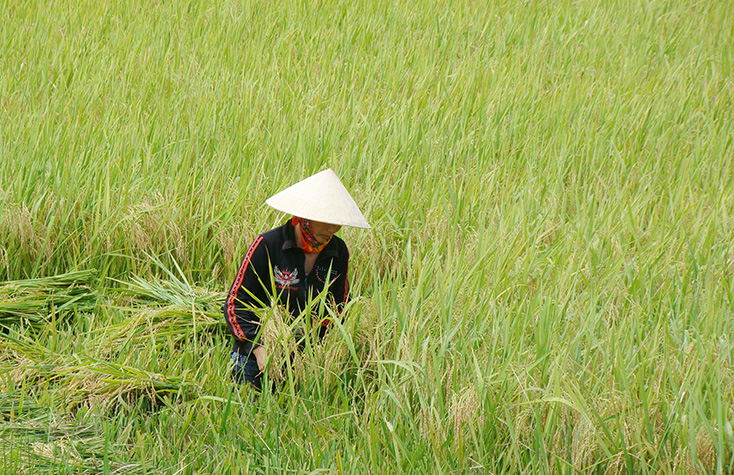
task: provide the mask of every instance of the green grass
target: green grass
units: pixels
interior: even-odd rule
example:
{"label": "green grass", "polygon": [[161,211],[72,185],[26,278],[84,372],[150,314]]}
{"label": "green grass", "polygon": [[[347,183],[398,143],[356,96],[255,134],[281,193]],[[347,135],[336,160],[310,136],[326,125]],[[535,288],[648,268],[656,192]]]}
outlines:
{"label": "green grass", "polygon": [[[734,381],[732,377],[734,293],[734,11],[728,1],[398,2],[45,2],[0,0],[0,282],[0,473],[270,473],[328,471],[336,473],[729,473],[734,471]],[[256,406],[228,380],[229,337],[217,308],[251,239],[285,219],[263,203],[274,192],[328,166],[336,170],[374,228],[339,232],[350,246],[352,295],[359,297],[322,347],[306,349],[277,394],[261,396]]]}

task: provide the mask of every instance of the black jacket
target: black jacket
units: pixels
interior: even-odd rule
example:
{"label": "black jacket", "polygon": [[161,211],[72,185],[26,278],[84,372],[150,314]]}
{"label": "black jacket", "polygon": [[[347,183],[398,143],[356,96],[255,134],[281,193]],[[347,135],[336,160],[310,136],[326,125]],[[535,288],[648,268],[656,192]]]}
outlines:
{"label": "black jacket", "polygon": [[275,297],[277,303],[287,307],[290,314],[296,317],[306,306],[307,300],[320,294],[328,281],[329,299],[340,308],[348,298],[348,274],[349,252],[343,240],[335,235],[320,253],[310,274],[305,274],[305,253],[296,243],[293,226],[290,220],[281,226],[259,235],[250,246],[240,266],[223,307],[225,318],[233,337],[233,350],[248,356],[257,340],[260,329],[260,317],[252,310],[269,306]]}

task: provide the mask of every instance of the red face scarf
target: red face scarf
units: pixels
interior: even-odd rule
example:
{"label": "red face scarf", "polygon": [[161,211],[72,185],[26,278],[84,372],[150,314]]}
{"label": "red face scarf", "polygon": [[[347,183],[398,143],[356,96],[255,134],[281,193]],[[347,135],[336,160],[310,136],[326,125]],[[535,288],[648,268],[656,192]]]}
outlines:
{"label": "red face scarf", "polygon": [[307,253],[317,253],[324,249],[329,242],[330,239],[323,243],[319,243],[312,230],[310,220],[294,216],[292,219],[292,224],[295,228],[296,224],[300,225],[302,246],[300,247]]}

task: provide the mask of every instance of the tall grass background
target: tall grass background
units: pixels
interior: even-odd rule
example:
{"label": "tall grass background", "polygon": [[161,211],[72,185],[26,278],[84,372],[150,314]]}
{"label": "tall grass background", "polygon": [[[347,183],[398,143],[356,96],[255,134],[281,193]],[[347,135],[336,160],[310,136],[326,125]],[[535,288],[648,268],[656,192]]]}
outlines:
{"label": "tall grass background", "polygon": [[[732,338],[734,250],[734,12],[729,1],[347,2],[85,2],[0,0],[0,275],[0,448],[2,473],[397,473],[731,473],[734,469]],[[264,394],[255,404],[228,380],[229,339],[218,307],[252,238],[286,219],[263,204],[267,196],[327,166],[338,173],[374,228],[370,231],[343,229],[340,233],[350,247],[353,303],[322,345],[305,349],[274,394]]]}

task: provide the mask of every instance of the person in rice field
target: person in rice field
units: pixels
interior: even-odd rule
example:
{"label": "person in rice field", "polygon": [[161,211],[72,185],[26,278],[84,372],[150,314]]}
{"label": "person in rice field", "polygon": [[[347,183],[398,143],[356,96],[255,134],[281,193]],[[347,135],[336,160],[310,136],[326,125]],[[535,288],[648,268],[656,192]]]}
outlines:
{"label": "person in rice field", "polygon": [[[282,225],[257,236],[246,253],[228,293],[223,310],[233,341],[231,354],[232,376],[236,382],[261,390],[268,349],[261,342],[261,321],[257,311],[274,302],[286,308],[292,317],[298,316],[306,306],[309,298],[319,295],[326,289],[328,300],[339,309],[347,302],[349,288],[348,276],[349,254],[347,246],[335,233],[343,226],[370,229],[370,226],[349,193],[332,170],[327,169],[301,181],[267,199],[266,205],[293,216]],[[328,318],[316,323],[320,339],[331,323]],[[297,338],[304,338],[297,332]]]}

